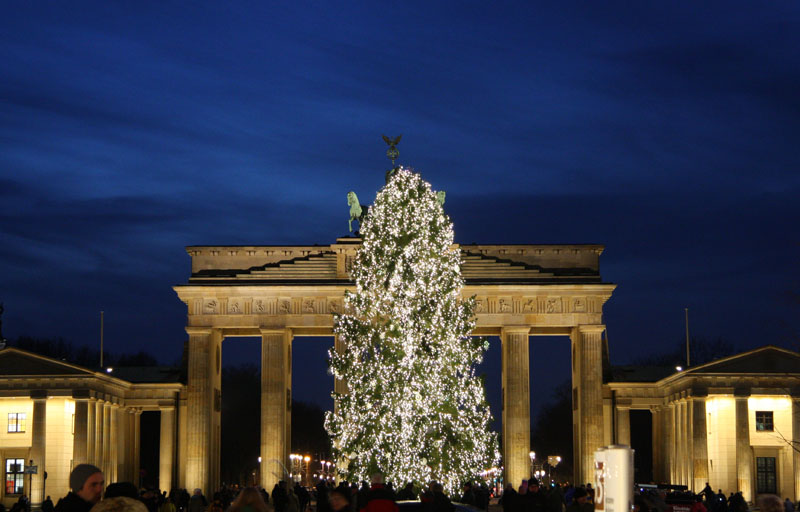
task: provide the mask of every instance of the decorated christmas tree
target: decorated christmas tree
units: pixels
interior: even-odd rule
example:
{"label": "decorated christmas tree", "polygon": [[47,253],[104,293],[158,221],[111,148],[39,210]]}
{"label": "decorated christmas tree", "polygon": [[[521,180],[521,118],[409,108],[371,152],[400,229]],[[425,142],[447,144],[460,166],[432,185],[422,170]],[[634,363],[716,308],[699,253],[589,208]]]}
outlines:
{"label": "decorated christmas tree", "polygon": [[461,299],[463,283],[460,270],[460,251],[453,247],[453,227],[442,206],[443,194],[437,196],[419,174],[400,168],[391,176],[360,225],[362,244],[350,269],[356,290],[346,293],[344,313],[335,317],[335,331],[345,348],[340,352],[330,350],[330,366],[335,377],[345,381],[349,392],[334,395],[336,410],[326,416],[326,428],[331,435],[341,477],[351,481],[367,480],[371,472],[380,471],[397,485],[440,481],[451,493],[499,460],[496,436],[488,427],[491,417],[482,382],[475,373],[475,365],[481,362],[487,340],[472,337],[474,299]]}

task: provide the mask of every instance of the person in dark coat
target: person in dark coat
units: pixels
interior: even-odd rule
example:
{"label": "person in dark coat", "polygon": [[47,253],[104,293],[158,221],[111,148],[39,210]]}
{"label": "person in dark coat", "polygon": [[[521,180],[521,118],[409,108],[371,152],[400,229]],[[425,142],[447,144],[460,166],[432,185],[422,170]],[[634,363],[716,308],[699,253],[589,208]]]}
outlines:
{"label": "person in dark coat", "polygon": [[378,472],[371,477],[372,484],[366,498],[366,503],[359,505],[361,511],[372,512],[400,512],[396,502],[396,497],[394,492],[385,486],[383,475]]}
{"label": "person in dark coat", "polygon": [[572,503],[566,508],[566,512],[593,512],[594,506],[589,501],[589,494],[587,490],[581,487],[576,489],[573,495]]}
{"label": "person in dark coat", "polygon": [[316,485],[317,494],[316,499],[317,506],[316,507],[316,512],[331,512],[331,509],[329,501],[329,489],[327,484],[324,479]]}
{"label": "person in dark coat", "polygon": [[463,493],[460,499],[460,503],[472,506],[476,506],[476,497],[471,482],[466,482],[463,487]]}
{"label": "person in dark coat", "polygon": [[443,493],[443,486],[439,483],[434,483],[432,487],[433,499],[433,512],[453,512],[455,508],[450,499]]}
{"label": "person in dark coat", "polygon": [[498,503],[503,507],[503,512],[516,512],[518,509],[519,496],[518,492],[514,489],[514,485],[511,483],[507,483],[504,491]]}
{"label": "person in dark coat", "polygon": [[54,505],[52,501],[50,496],[48,495],[41,505],[41,508],[42,512],[54,512]]}
{"label": "person in dark coat", "polygon": [[286,481],[281,480],[274,486],[271,497],[275,512],[285,512],[287,508],[288,502],[288,496],[287,485]]}
{"label": "person in dark coat", "polygon": [[413,487],[413,483],[408,483],[405,487],[398,492],[397,496],[397,500],[400,501],[415,500],[418,498],[414,492]]}
{"label": "person in dark coat", "polygon": [[96,503],[100,501],[105,483],[103,474],[101,470],[95,466],[88,464],[80,464],[74,468],[70,474],[69,481],[71,491],[63,498],[59,502],[55,508],[55,512],[88,512]]}

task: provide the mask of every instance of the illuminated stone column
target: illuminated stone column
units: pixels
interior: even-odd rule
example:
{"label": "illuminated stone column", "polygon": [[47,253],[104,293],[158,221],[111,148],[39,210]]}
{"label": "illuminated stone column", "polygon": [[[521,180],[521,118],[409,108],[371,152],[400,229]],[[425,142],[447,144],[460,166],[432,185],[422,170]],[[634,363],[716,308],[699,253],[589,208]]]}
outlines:
{"label": "illuminated stone column", "polygon": [[616,410],[616,444],[626,445],[630,446],[630,407],[617,405]]}
{"label": "illuminated stone column", "polygon": [[115,481],[111,476],[111,457],[112,457],[110,444],[111,438],[111,424],[112,406],[110,402],[106,401],[103,405],[103,431],[102,435],[103,455],[102,464],[101,468],[105,476],[111,482]]}
{"label": "illuminated stone column", "polygon": [[680,446],[681,456],[680,460],[681,474],[680,484],[690,486],[689,472],[689,468],[691,456],[691,452],[689,444],[688,423],[689,425],[688,414],[688,407],[686,399],[681,399],[680,403],[680,427],[681,431],[680,438]]}
{"label": "illuminated stone column", "polygon": [[103,444],[103,435],[104,417],[105,409],[103,404],[103,400],[98,399],[95,403],[95,444],[93,465],[103,469],[103,459],[104,455]]}
{"label": "illuminated stone column", "polygon": [[130,434],[127,408],[122,407],[118,407],[117,412],[117,419],[118,431],[117,442],[115,446],[116,456],[116,469],[117,481],[130,481],[131,479],[129,472],[128,455],[128,447],[130,444]]}
{"label": "illuminated stone column", "polygon": [[674,437],[675,439],[674,421],[675,409],[673,404],[669,403],[664,409],[663,417],[664,431],[664,440],[663,451],[665,460],[664,467],[666,481],[671,484],[675,483],[674,461],[675,459],[675,446]]}
{"label": "illuminated stone column", "polygon": [[651,433],[653,460],[652,459],[653,471],[653,479],[657,482],[665,480],[663,473],[663,428],[662,411],[660,407],[653,407],[650,409],[651,415]]}
{"label": "illuminated stone column", "polygon": [[105,476],[110,482],[114,482],[118,481],[118,460],[119,426],[119,404],[112,403],[110,407],[110,417],[109,438],[107,448],[109,454],[107,470]]}
{"label": "illuminated stone column", "polygon": [[169,492],[172,488],[173,463],[174,459],[175,435],[175,408],[162,406],[160,409],[160,447],[159,470],[159,486],[161,490]]}
{"label": "illuminated stone column", "polygon": [[96,409],[96,401],[94,398],[90,398],[87,402],[87,439],[86,458],[86,462],[90,464],[95,464],[95,445],[96,419],[95,413]]}
{"label": "illuminated stone column", "polygon": [[272,489],[277,482],[285,476],[289,449],[286,425],[290,425],[290,358],[291,330],[262,330],[261,391],[261,485],[266,489]]}
{"label": "illuminated stone column", "polygon": [[672,460],[675,470],[675,480],[672,482],[679,485],[683,483],[683,453],[682,449],[683,445],[683,441],[682,416],[683,411],[680,400],[675,400],[675,435],[674,439],[675,443],[675,456]]}
{"label": "illuminated stone column", "polygon": [[135,465],[135,429],[134,422],[136,417],[134,408],[128,408],[125,420],[126,420],[128,427],[128,431],[127,456],[126,454],[128,468],[129,480],[131,482],[138,486],[138,470]]}
{"label": "illuminated stone column", "polygon": [[[792,439],[796,441],[800,441],[800,397],[794,396],[792,398]],[[794,485],[795,492],[794,501],[800,500],[800,450],[796,449],[793,449]]]}
{"label": "illuminated stone column", "polygon": [[753,455],[750,443],[748,396],[741,396],[737,394],[735,397],[735,428],[736,450],[737,484],[739,490],[746,501],[752,502],[754,498],[752,490],[752,477]]}
{"label": "illuminated stone column", "polygon": [[529,337],[530,327],[504,327],[501,332],[502,352],[502,387],[503,402],[502,417],[503,439],[503,454],[506,482],[518,485],[520,481],[530,476],[530,418]]}
{"label": "illuminated stone column", "polygon": [[573,368],[573,387],[577,389],[577,408],[573,407],[573,422],[576,427],[578,438],[578,452],[575,457],[575,484],[584,484],[593,480],[594,452],[602,446],[604,435],[603,429],[602,388],[603,381],[602,368],[602,334],[605,329],[605,325],[583,325],[573,329],[572,336],[573,352],[576,357],[577,368]]}
{"label": "illuminated stone column", "polygon": [[31,483],[30,496],[31,504],[34,509],[39,509],[44,500],[45,482],[44,476],[46,465],[46,412],[47,396],[46,391],[32,391],[31,396],[33,403],[30,458],[33,465],[38,467],[37,473],[31,476]]}
{"label": "illuminated stone column", "polygon": [[693,396],[691,400],[692,408],[692,437],[693,465],[692,469],[693,483],[693,490],[698,493],[704,488],[705,484],[709,479],[708,464],[707,430],[706,411],[706,396]]}
{"label": "illuminated stone column", "polygon": [[187,400],[187,422],[186,487],[190,489],[199,488],[208,496],[212,493],[214,484],[212,470],[214,450],[213,422],[214,410],[214,391],[215,349],[218,345],[218,334],[212,328],[187,327],[186,330],[189,335],[189,350]]}
{"label": "illuminated stone column", "polygon": [[75,411],[74,422],[73,445],[73,467],[88,461],[87,449],[88,435],[88,399],[82,398],[75,398]]}
{"label": "illuminated stone column", "polygon": [[134,421],[133,425],[134,429],[133,433],[134,455],[133,461],[134,473],[134,482],[136,483],[137,487],[140,486],[140,475],[141,471],[140,462],[140,421],[142,410],[137,410],[134,415]]}

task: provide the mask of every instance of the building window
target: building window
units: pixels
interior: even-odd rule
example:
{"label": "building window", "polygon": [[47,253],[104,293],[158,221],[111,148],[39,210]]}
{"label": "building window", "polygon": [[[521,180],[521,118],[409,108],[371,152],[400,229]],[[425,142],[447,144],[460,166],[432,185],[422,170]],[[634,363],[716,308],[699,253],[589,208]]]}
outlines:
{"label": "building window", "polygon": [[759,431],[770,431],[770,432],[774,430],[773,415],[773,411],[756,411],[756,430]]}
{"label": "building window", "polygon": [[8,433],[24,433],[26,430],[26,413],[8,413]]}
{"label": "building window", "polygon": [[764,493],[775,494],[777,491],[776,481],[777,483],[776,472],[776,461],[775,457],[756,457],[757,473],[757,493],[759,494]]}
{"label": "building window", "polygon": [[5,490],[6,495],[15,494],[23,494],[24,470],[24,459],[19,458],[17,459],[6,459],[6,492]]}

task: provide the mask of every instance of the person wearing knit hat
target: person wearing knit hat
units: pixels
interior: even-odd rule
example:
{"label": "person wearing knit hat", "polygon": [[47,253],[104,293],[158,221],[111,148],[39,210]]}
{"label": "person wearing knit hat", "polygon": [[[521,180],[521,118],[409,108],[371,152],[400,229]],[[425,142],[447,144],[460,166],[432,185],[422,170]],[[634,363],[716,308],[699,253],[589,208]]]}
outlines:
{"label": "person wearing knit hat", "polygon": [[93,505],[99,501],[102,495],[104,484],[104,476],[101,470],[96,466],[89,464],[80,464],[74,468],[70,474],[69,481],[71,490],[66,497],[60,500],[54,512],[87,512],[91,509]]}

